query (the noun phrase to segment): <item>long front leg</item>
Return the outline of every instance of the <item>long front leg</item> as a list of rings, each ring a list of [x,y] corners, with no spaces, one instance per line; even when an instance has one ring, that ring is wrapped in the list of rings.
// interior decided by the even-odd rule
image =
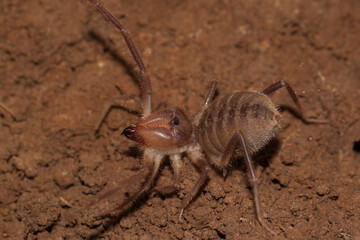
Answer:
[[[145,166],[146,169],[151,172],[151,174],[141,189],[135,194],[129,198],[127,200],[117,207],[109,211],[103,212],[97,215],[96,217],[103,217],[112,215],[120,210],[121,210],[130,203],[135,201],[137,200],[150,189],[153,182],[157,174],[162,158],[162,156],[158,156],[153,159],[147,159],[149,160],[153,160],[153,164],[151,166],[151,162],[148,162]],[[145,159],[147,156],[145,151],[145,153]]]
[[[134,182],[140,181],[138,180],[141,179],[146,179],[152,171],[154,165],[150,164],[146,164],[148,165],[143,166],[136,174],[127,179],[123,182],[116,186],[116,188],[112,189],[97,197],[89,200],[87,203],[87,206],[90,207],[106,199],[115,194],[117,194],[122,191],[126,191],[126,189],[133,187]]]
[[[329,123],[329,121],[325,120],[311,119],[306,117],[304,113],[303,109],[296,94],[292,88],[284,79],[273,84],[269,87],[262,91],[262,93],[268,95],[281,88],[286,87],[287,90],[290,96],[294,102],[297,106],[300,116],[304,122],[309,123]]]
[[[244,157],[248,170],[250,173],[252,185],[253,195],[254,200],[255,204],[257,218],[260,224],[269,232],[274,235],[276,235],[276,233],[272,230],[270,228],[263,219],[262,217],[260,204],[258,192],[257,180],[254,169],[254,166],[250,157],[245,139],[243,135],[239,129],[232,137],[226,148],[221,161],[221,165],[219,165],[223,168],[224,174],[225,175],[227,174],[226,169],[228,165],[233,152],[239,145],[241,146],[244,152]]]
[[[184,209],[188,206],[194,197],[196,196],[200,189],[203,185],[206,179],[208,173],[211,169],[211,168],[207,162],[205,160],[201,159],[198,163],[199,166],[200,164],[201,169],[201,173],[199,178],[191,192],[189,193],[183,201],[182,206],[182,208],[179,215],[179,220],[181,220]]]
[[[107,19],[115,25],[115,27],[119,29],[132,55],[140,70],[140,74],[142,94],[142,104],[143,109],[142,113],[143,117],[148,116],[151,112],[151,83],[147,73],[146,69],[136,48],[127,30],[124,26],[120,24],[118,20],[108,11],[105,8],[99,1],[93,0],[87,0],[95,5],[105,16]]]
[[[217,82],[217,80],[215,79],[213,79],[209,90],[207,95],[205,99],[204,106],[205,109],[209,104],[213,98],[215,93]]]
[[[180,180],[181,159],[181,156],[177,154],[175,155],[171,155],[170,158],[172,167],[174,172],[173,181],[172,185],[167,186],[160,188],[156,188],[153,190],[163,195],[170,195],[174,193],[179,190]]]

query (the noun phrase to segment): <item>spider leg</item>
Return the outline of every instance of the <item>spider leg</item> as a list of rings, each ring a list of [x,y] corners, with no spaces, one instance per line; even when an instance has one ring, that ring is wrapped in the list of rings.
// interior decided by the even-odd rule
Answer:
[[[136,174],[117,186],[116,188],[112,189],[97,197],[88,201],[87,206],[90,207],[96,204],[113,195],[120,192],[120,191],[128,188],[133,185],[134,182],[138,181],[138,179],[143,178],[145,178],[151,173],[152,167],[153,166],[149,165],[141,168],[137,174]]]
[[[201,169],[201,173],[199,178],[192,190],[186,197],[183,201],[182,206],[182,208],[179,215],[179,220],[181,220],[184,209],[188,206],[192,200],[197,194],[204,183],[206,179],[207,175],[211,169],[210,165],[204,160],[200,159],[202,160],[196,160],[198,161],[198,165],[200,165]]]
[[[257,218],[260,224],[269,232],[274,235],[277,235],[274,231],[270,229],[262,217],[260,204],[258,192],[257,179],[255,173],[253,164],[249,154],[246,142],[244,137],[240,130],[238,130],[232,137],[225,149],[225,151],[221,161],[221,165],[219,166],[222,166],[224,170],[224,174],[226,175],[227,171],[225,170],[227,165],[225,164],[228,164],[231,156],[236,147],[240,144],[244,152],[244,157],[248,170],[250,173],[251,178],[250,179],[252,183],[253,196],[255,204]]]
[[[215,79],[213,79],[209,90],[207,95],[205,99],[204,106],[205,109],[209,104],[213,98],[215,93],[217,82],[217,80]]]
[[[129,198],[124,202],[120,205],[113,209],[112,210],[103,212],[97,215],[96,217],[103,217],[110,216],[122,209],[130,203],[135,202],[144,194],[150,189],[159,169],[160,164],[163,156],[157,156],[154,158],[152,158],[153,162],[151,165],[148,160],[147,162],[149,162],[144,166],[145,170],[151,172],[150,176],[149,177],[141,189],[135,194]],[[147,155],[145,150],[145,152],[145,159]]]
[[[296,94],[292,88],[284,79],[273,84],[261,92],[264,93],[262,94],[268,95],[281,88],[286,87],[287,90],[290,96],[294,102],[297,106],[298,110],[300,114],[301,119],[306,123],[329,123],[329,121],[328,120],[324,120],[312,119],[306,117],[304,113],[303,109]]]
[[[134,59],[140,70],[140,74],[142,94],[142,105],[143,109],[142,113],[143,117],[148,116],[151,112],[151,84],[150,79],[146,71],[146,69],[136,48],[126,28],[122,25],[119,22],[99,1],[93,0],[88,0],[97,7],[99,11],[103,13],[108,20],[113,23],[115,27],[119,29],[121,34],[125,41]]]
[[[171,155],[170,158],[173,170],[174,171],[173,184],[171,185],[160,188],[156,188],[153,190],[164,196],[166,195],[170,195],[179,190],[180,180],[180,176],[181,160],[181,156],[177,154],[175,155]]]

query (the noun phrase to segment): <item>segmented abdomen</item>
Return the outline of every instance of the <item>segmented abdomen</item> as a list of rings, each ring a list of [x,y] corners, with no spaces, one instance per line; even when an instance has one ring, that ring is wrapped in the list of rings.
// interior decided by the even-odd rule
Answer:
[[[279,113],[274,105],[267,95],[255,92],[235,92],[221,97],[207,107],[200,118],[197,135],[199,143],[202,149],[211,160],[216,161],[220,161],[222,154],[230,140],[236,131],[240,130],[244,136],[247,143],[248,149],[251,154],[257,151],[265,145],[274,135],[280,127],[278,120]]]

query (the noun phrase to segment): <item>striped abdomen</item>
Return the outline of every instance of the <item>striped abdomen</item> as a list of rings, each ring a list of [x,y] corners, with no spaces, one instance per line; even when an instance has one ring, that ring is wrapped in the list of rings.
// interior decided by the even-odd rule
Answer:
[[[234,93],[220,97],[204,110],[199,122],[197,135],[199,143],[202,149],[210,159],[214,165],[218,165],[225,148],[236,131],[240,130],[244,136],[248,147],[250,155],[262,148],[275,134],[280,127],[278,120],[279,113],[274,105],[267,95],[255,92],[234,92]]]

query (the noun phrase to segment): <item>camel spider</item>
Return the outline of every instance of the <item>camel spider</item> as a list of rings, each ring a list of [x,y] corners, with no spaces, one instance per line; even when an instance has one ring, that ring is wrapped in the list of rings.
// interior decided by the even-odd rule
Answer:
[[[104,216],[109,215],[120,210],[130,203],[138,199],[149,190],[158,172],[160,164],[165,156],[169,156],[174,173],[172,189],[177,190],[180,183],[181,153],[186,152],[195,165],[201,167],[201,174],[192,190],[183,201],[179,216],[179,220],[185,209],[204,183],[212,166],[226,177],[230,159],[235,153],[244,159],[251,177],[252,189],[257,218],[260,224],[271,234],[276,234],[267,224],[262,217],[257,184],[253,163],[250,156],[264,147],[280,128],[279,120],[280,114],[268,95],[281,88],[285,87],[298,109],[302,120],[306,123],[324,123],[328,121],[311,119],[305,117],[303,110],[295,93],[288,83],[284,80],[277,82],[261,92],[238,91],[219,97],[216,101],[211,102],[215,92],[216,80],[213,80],[202,107],[192,122],[180,108],[156,110],[152,113],[151,84],[144,65],[132,40],[126,29],[105,9],[101,3],[95,0],[88,0],[98,8],[105,16],[111,22],[119,29],[140,71],[142,98],[124,96],[112,98],[106,105],[96,125],[97,132],[111,107],[122,106],[130,101],[135,101],[142,105],[142,116],[139,122],[126,128],[122,133],[125,137],[138,143],[144,151],[143,170],[149,176],[141,189],[123,203],[114,209],[100,215]],[[116,191],[110,191],[92,201],[91,205],[107,197]]]

